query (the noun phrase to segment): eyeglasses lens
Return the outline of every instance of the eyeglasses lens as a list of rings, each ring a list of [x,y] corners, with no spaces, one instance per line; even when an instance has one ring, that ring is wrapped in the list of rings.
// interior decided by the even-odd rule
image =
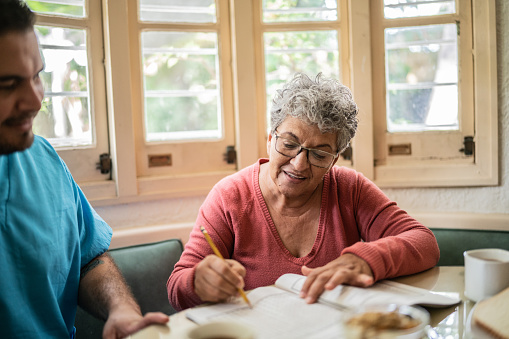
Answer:
[[[328,168],[334,159],[334,155],[321,150],[306,148],[295,142],[291,140],[278,136],[276,136],[276,151],[285,156],[293,158],[297,156],[303,149],[308,151],[307,156],[309,163],[317,167],[324,168]]]

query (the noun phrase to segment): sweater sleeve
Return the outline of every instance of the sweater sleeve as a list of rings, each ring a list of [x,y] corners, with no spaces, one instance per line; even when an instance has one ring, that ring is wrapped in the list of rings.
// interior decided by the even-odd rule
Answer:
[[[356,223],[361,236],[364,241],[358,242],[344,249],[341,254],[352,253],[364,259],[371,267],[375,280],[378,280],[416,273],[431,268],[439,261],[439,250],[437,242],[431,230],[424,226],[409,215],[394,202],[389,199],[376,185],[360,174],[357,174],[354,188],[348,193],[352,195]]]
[[[189,241],[185,244],[185,249],[180,259],[175,266],[174,269],[167,282],[167,291],[170,304],[178,311],[195,306],[203,302],[194,291],[194,278],[196,267],[207,255],[213,254],[213,252],[200,230],[200,226],[203,226],[208,232],[216,246],[222,254],[224,258],[230,258],[233,246],[233,241],[234,237],[228,215],[224,208],[220,191],[216,185],[210,192],[201,207],[194,227],[190,234]]]

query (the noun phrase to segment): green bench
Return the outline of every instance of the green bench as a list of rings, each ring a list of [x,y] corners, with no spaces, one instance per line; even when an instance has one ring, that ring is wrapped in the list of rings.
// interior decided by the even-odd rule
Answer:
[[[431,228],[437,240],[440,251],[440,258],[437,266],[460,266],[464,265],[463,253],[467,250],[485,248],[497,248],[509,250],[509,231],[459,229]]]
[[[164,241],[115,249],[109,251],[126,280],[140,306],[142,313],[153,312],[162,312],[169,315],[177,313],[169,303],[166,288],[166,283],[176,263],[179,259],[183,251],[183,244],[178,238]],[[75,323],[77,339],[89,339],[102,338],[102,333],[104,322],[94,317],[79,307],[78,308]]]

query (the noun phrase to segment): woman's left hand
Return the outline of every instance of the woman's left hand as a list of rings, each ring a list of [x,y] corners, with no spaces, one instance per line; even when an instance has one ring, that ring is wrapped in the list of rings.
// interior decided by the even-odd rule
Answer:
[[[300,298],[305,298],[307,303],[314,303],[324,290],[333,290],[337,285],[343,284],[363,287],[367,287],[373,284],[374,280],[372,272],[367,262],[353,254],[347,253],[334,260],[324,266],[312,269],[305,266],[302,267],[302,274],[307,277],[300,293]]]

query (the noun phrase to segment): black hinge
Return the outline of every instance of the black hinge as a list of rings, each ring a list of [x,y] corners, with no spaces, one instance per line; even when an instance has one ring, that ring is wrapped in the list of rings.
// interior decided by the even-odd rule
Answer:
[[[99,158],[99,162],[95,165],[97,165],[96,168],[100,170],[102,174],[106,174],[110,173],[111,169],[111,159],[110,154],[106,153],[102,153]]]
[[[236,151],[234,147],[235,146],[227,146],[226,151],[226,152],[224,155],[224,159],[228,164],[232,164],[236,163]]]
[[[472,136],[465,136],[463,141],[464,147],[459,150],[459,151],[464,153],[465,155],[469,156],[474,154],[475,147],[475,143]]]

